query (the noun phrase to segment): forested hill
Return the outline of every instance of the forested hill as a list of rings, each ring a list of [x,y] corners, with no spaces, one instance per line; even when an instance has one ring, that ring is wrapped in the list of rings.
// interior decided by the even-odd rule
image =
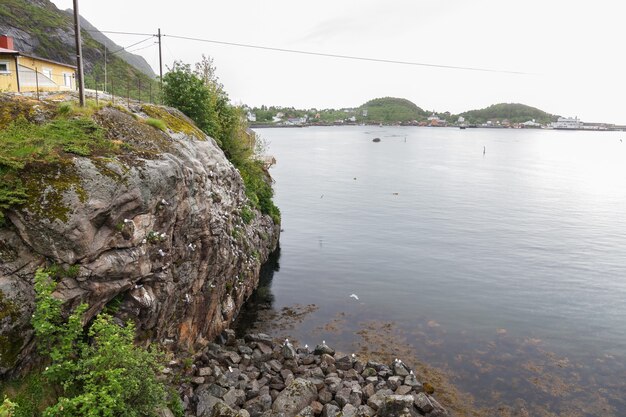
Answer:
[[[371,100],[359,107],[359,113],[363,114],[364,111],[367,111],[367,116],[363,118],[368,121],[381,122],[407,122],[423,119],[428,113],[409,100],[401,98],[385,97]]]
[[[536,108],[522,104],[514,103],[501,103],[492,105],[483,109],[475,110],[471,110],[460,114],[470,123],[484,123],[490,120],[508,120],[512,123],[522,123],[533,119],[538,123],[546,124],[557,118],[555,116]]]
[[[0,34],[5,34],[14,38],[15,49],[21,52],[52,60],[75,65],[75,48],[73,18],[70,12],[59,10],[50,0],[3,0],[0,9]],[[110,90],[110,82],[114,83],[116,93],[126,95],[129,88],[131,97],[137,97],[138,85],[141,83],[145,100],[150,83],[155,83],[154,79],[122,59],[118,54],[107,54],[107,76]],[[84,27],[82,31],[84,65],[85,69],[85,80],[87,88],[95,88],[95,78],[99,80],[99,89],[103,89],[102,83],[104,79],[104,45],[95,39]],[[156,85],[153,85],[153,91],[157,91]]]

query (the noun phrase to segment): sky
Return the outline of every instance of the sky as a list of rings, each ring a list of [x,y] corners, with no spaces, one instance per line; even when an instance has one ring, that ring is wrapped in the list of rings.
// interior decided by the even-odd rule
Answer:
[[[109,0],[105,1],[82,1],[79,5],[80,13],[100,30],[151,33],[162,28],[164,71],[175,59],[194,64],[205,54],[213,57],[220,79],[233,102],[252,106],[271,105],[305,108],[333,108],[356,107],[373,98],[387,96],[407,98],[424,109],[457,113],[503,102],[528,104],[554,114],[580,118],[584,121],[626,124],[626,63],[623,18],[626,14],[626,2],[611,0],[385,0],[321,0],[310,2],[241,0],[215,1]],[[473,71],[350,60],[253,49],[176,39],[166,35],[181,36],[289,49],[382,59],[520,72],[525,74]],[[144,56],[158,74],[158,47],[144,43],[128,50]],[[143,37],[109,34],[110,38],[122,46],[132,45]],[[61,9],[71,8],[73,0],[51,0]]]

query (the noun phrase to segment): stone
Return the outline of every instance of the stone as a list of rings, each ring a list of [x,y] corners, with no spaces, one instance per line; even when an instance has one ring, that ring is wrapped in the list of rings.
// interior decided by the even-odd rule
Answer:
[[[373,409],[366,405],[362,405],[358,407],[357,412],[357,417],[373,417],[375,416],[375,412]]]
[[[408,394],[412,391],[412,387],[406,385],[402,385],[395,390],[395,394],[398,395],[406,395]]]
[[[347,404],[342,408],[341,417],[356,417],[357,413],[357,409],[354,405],[350,404]]]
[[[333,394],[328,390],[324,388],[319,391],[318,396],[319,403],[326,404],[333,400]]]
[[[393,393],[391,390],[380,390],[373,395],[369,397],[367,401],[367,405],[376,411],[381,407],[383,403],[385,398]]]
[[[287,342],[288,343],[284,343],[281,349],[282,356],[286,359],[296,359],[297,357],[297,353],[295,349],[291,343]]]
[[[318,355],[327,354],[331,356],[335,355],[335,350],[331,348],[327,345],[327,344],[324,343],[320,344],[315,347],[314,354]]]
[[[346,404],[350,403],[350,395],[352,390],[349,388],[343,388],[336,392],[335,396],[335,400],[340,408],[343,408]]]
[[[422,392],[413,395],[414,403],[416,407],[419,411],[423,413],[427,413],[431,412],[434,408],[434,407],[427,395]]]
[[[314,417],[315,414],[312,407],[311,406],[307,406],[301,410],[296,414],[296,417]]]
[[[365,368],[361,375],[362,376],[367,379],[369,377],[377,377],[378,375],[378,374],[375,368],[369,367],[367,368]]]
[[[337,415],[341,412],[341,409],[335,405],[331,404],[325,404],[322,411],[322,417],[341,417]]]
[[[398,376],[391,376],[393,377],[389,377],[387,381],[387,385],[390,389],[395,391],[401,384],[402,382],[402,378]]]
[[[250,400],[245,403],[244,408],[249,411],[252,417],[260,416],[264,412],[270,409],[272,404],[272,398],[268,392],[267,394],[263,394],[256,397]]]
[[[410,417],[410,411],[412,407],[414,402],[414,398],[410,395],[403,396],[397,395],[389,395],[385,396],[382,404],[378,410],[378,416],[383,417],[397,417],[406,415]]]
[[[352,360],[350,356],[346,355],[345,355],[336,359],[335,364],[336,368],[340,370],[346,371],[352,369]]]
[[[411,387],[415,387],[423,385],[417,380],[417,379],[415,375],[411,373],[412,374],[407,375],[404,380],[404,385],[410,386]]]
[[[279,411],[284,413],[286,417],[294,417],[298,411],[309,405],[312,401],[316,400],[318,396],[316,387],[312,382],[299,378],[297,378],[287,387],[280,393],[273,403],[272,408],[275,411]]]
[[[369,383],[362,389],[363,395],[366,399],[374,395],[375,393],[374,385],[371,383]]]
[[[201,385],[205,383],[205,378],[203,377],[193,377],[191,380],[192,384],[197,385]]]
[[[394,375],[398,376],[405,377],[409,375],[409,371],[405,365],[401,362],[400,363],[399,361],[394,363],[393,370]]]
[[[197,400],[196,413],[197,417],[210,417],[214,406],[218,403],[223,403],[222,400],[207,393],[202,393],[197,396]]]
[[[226,404],[231,407],[236,406],[241,406],[245,403],[246,395],[244,391],[239,389],[232,389],[223,395],[223,399]]]
[[[310,406],[312,408],[314,415],[318,415],[322,413],[323,407],[323,405],[319,402],[317,401],[313,401]]]

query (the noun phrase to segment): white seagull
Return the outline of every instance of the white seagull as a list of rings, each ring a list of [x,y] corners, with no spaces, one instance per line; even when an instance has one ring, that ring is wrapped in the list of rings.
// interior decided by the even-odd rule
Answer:
[[[354,300],[359,300],[359,297],[355,294],[351,294],[350,297],[356,299]]]

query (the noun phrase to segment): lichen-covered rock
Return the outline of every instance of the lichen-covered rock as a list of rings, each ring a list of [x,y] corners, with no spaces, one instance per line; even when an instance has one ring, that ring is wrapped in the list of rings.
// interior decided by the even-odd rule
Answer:
[[[22,369],[31,355],[33,334],[29,321],[34,308],[33,276],[37,268],[56,264],[63,272],[58,275],[59,284],[54,295],[64,301],[67,310],[83,302],[89,303],[86,321],[105,308],[123,320],[135,320],[140,339],[160,342],[165,346],[187,350],[200,348],[229,325],[257,284],[260,267],[277,244],[280,227],[269,217],[252,208],[246,196],[241,176],[214,141],[195,128],[184,115],[172,109],[158,108],[181,125],[164,133],[142,122],[146,115],[136,108],[136,115],[107,106],[93,117],[111,139],[130,149],[127,154],[81,157],[69,154],[60,168],[49,167],[33,173],[25,183],[32,195],[23,207],[6,211],[8,222],[0,228],[0,302],[12,307],[11,314],[0,318],[0,375]]]
[[[294,380],[291,384],[282,391],[275,400],[272,406],[272,410],[284,413],[286,417],[293,417],[301,410],[317,399],[317,389],[313,383],[304,379],[299,378]]]

